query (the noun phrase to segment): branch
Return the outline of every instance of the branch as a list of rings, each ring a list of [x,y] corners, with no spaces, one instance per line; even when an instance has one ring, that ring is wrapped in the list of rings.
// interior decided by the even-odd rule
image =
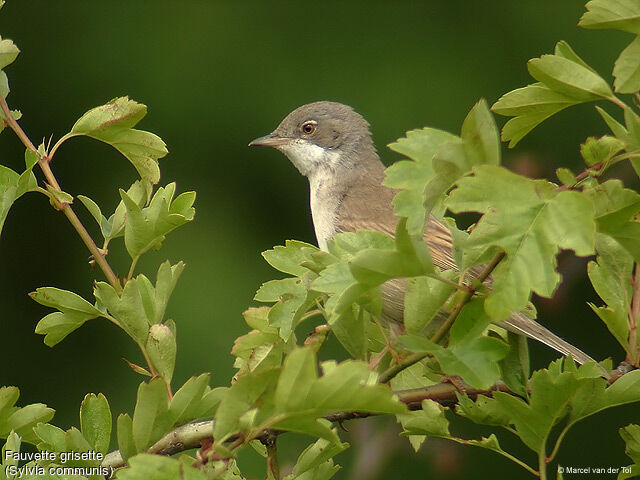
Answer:
[[[86,229],[69,204],[61,203],[60,208],[79,235],[82,240],[105,275],[108,281],[120,295],[122,291],[122,287],[117,277],[101,252]],[[15,133],[27,149],[35,153],[38,157],[38,163],[48,183],[57,191],[62,191],[59,184],[50,167],[48,156],[41,156],[37,149],[12,115],[4,97],[0,96],[0,107],[5,117],[4,121]]]
[[[148,449],[145,453],[169,456],[187,450],[200,447],[201,443],[212,440],[214,424],[214,420],[210,418],[189,423],[173,430],[164,436]],[[452,384],[443,382],[435,385],[408,390],[403,390],[394,392],[401,402],[413,410],[419,409],[422,400],[429,399],[444,405],[456,404],[457,400],[458,388]],[[378,414],[363,412],[338,412],[324,417],[329,421],[340,424],[345,421],[379,415]],[[498,382],[488,390],[481,390],[465,386],[465,394],[473,399],[479,395],[487,395],[494,391],[501,391],[515,396],[502,382]],[[123,467],[125,463],[119,450],[107,454],[103,460],[102,466],[117,468]],[[274,430],[267,430],[258,439],[262,442],[268,442],[271,437],[276,436],[285,432]],[[240,445],[237,441],[240,437],[236,435],[229,439],[236,447]]]
[[[462,309],[472,298],[476,290],[474,287],[469,289],[464,290],[460,299],[445,321],[435,333],[430,340],[434,343],[438,343],[447,333],[460,313]],[[426,353],[416,353],[409,356],[402,362],[388,369],[380,375],[379,383],[386,383],[403,370],[422,360],[429,355]],[[485,267],[476,280],[481,284],[487,279],[499,263],[505,256],[505,252],[499,252],[493,258]]]

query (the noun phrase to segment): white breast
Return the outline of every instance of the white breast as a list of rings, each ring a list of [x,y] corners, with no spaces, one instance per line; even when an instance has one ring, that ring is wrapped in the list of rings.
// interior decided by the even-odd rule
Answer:
[[[327,241],[335,235],[337,228],[337,212],[339,205],[339,197],[332,187],[333,179],[331,173],[326,171],[319,171],[317,174],[309,178],[310,186],[310,203],[314,227],[318,245],[323,250],[327,250]]]
[[[310,203],[314,227],[318,244],[322,250],[326,250],[328,240],[334,236],[337,226],[337,212],[340,202],[340,196],[336,184],[340,182],[335,171],[340,170],[340,161],[339,152],[323,148],[304,140],[298,140],[278,147],[290,160],[297,169],[308,178],[310,187]]]

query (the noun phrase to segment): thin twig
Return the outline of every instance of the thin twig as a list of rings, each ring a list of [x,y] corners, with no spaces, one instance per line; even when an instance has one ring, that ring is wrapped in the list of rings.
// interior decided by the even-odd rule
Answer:
[[[96,262],[100,267],[108,281],[119,295],[122,291],[122,287],[117,277],[101,252],[86,229],[69,204],[62,203],[60,208],[74,228],[92,255]],[[49,162],[47,157],[42,157],[35,146],[17,122],[12,115],[5,99],[0,94],[0,107],[5,117],[5,122],[15,133],[27,149],[35,153],[38,157],[38,163],[48,183],[57,191],[62,191],[59,184],[50,167]]]
[[[277,433],[273,431],[265,432],[264,438],[261,438],[261,442],[265,445],[267,452],[267,478],[269,478],[269,473],[275,480],[280,480],[280,473],[278,461],[277,450]]]

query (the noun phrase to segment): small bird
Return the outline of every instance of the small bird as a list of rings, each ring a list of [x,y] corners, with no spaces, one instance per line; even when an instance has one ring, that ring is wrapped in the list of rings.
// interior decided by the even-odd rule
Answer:
[[[290,112],[271,134],[253,140],[248,146],[273,147],[284,153],[302,175],[308,178],[310,189],[310,203],[313,223],[319,247],[326,251],[328,242],[335,234],[360,230],[376,230],[393,237],[399,218],[394,214],[392,200],[397,191],[382,185],[385,167],[380,160],[373,142],[367,121],[350,107],[336,102],[322,101],[304,105]],[[593,359],[522,313],[514,312],[508,319],[497,323],[501,327],[541,342],[582,364]],[[429,247],[434,264],[443,270],[457,269],[452,254],[452,239],[449,229],[431,214],[426,220],[423,239]],[[382,284],[383,316],[392,322],[402,323],[406,280],[394,279]],[[481,268],[470,273],[477,275]]]

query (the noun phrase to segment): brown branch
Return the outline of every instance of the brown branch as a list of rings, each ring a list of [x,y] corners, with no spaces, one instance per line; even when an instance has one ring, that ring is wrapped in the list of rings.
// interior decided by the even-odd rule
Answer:
[[[82,240],[105,275],[108,281],[119,294],[122,292],[122,287],[116,275],[86,229],[69,204],[58,202],[60,210],[63,212]],[[5,117],[4,121],[15,133],[28,150],[34,152],[38,157],[38,163],[48,183],[55,190],[61,192],[60,186],[50,167],[48,157],[40,155],[37,149],[24,131],[13,117],[5,99],[0,94],[0,107]]]
[[[214,419],[205,419],[192,422],[177,428],[167,434],[145,451],[148,453],[168,456],[187,450],[200,447],[202,443],[212,443],[213,437]],[[443,382],[435,385],[408,390],[403,390],[394,392],[400,401],[413,410],[419,409],[422,400],[429,399],[444,405],[450,405],[457,402],[458,387],[450,383]],[[370,417],[378,414],[363,412],[338,412],[324,417],[331,422],[340,424],[345,421]],[[489,389],[481,390],[465,386],[465,394],[473,399],[479,395],[487,395],[494,391],[500,391],[514,395],[501,381]],[[103,466],[118,468],[122,467],[126,464],[119,451],[113,451],[106,455],[102,462]],[[267,430],[257,438],[264,443],[284,432],[277,430]],[[242,445],[244,441],[238,434],[229,438],[230,445],[227,447],[232,450]]]

